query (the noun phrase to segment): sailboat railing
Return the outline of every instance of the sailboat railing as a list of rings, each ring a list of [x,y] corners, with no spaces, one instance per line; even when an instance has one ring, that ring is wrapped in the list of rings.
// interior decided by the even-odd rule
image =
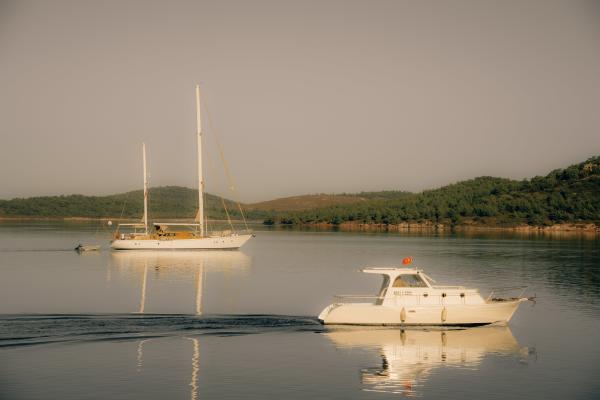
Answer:
[[[155,222],[151,225],[158,226],[199,226],[202,224],[194,223],[182,223],[162,222]]]
[[[142,223],[119,223],[118,226],[131,226],[140,227],[144,227],[146,226]]]
[[[233,231],[229,230],[217,231],[212,231],[209,236],[214,237],[226,237],[232,235],[236,235],[253,234],[253,231],[250,229],[246,229],[242,230],[237,230]]]

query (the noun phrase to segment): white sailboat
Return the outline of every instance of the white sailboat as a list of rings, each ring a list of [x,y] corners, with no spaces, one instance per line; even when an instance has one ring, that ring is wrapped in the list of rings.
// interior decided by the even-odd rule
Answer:
[[[230,230],[218,232],[207,232],[204,209],[204,185],[202,167],[202,126],[200,104],[200,92],[199,85],[196,85],[197,142],[198,172],[198,212],[194,223],[168,222],[156,222],[152,224],[152,229],[149,229],[148,220],[148,184],[146,166],[146,157],[145,144],[143,144],[144,209],[143,224],[118,224],[114,238],[111,242],[111,249],[118,250],[155,250],[166,249],[170,250],[179,249],[189,250],[230,249],[238,249],[255,235],[247,231],[237,232]],[[132,232],[124,233],[119,229],[124,227],[132,229]]]

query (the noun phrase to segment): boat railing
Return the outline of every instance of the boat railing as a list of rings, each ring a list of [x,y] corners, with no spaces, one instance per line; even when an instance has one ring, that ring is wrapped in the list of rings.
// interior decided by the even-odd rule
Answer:
[[[237,229],[231,232],[238,235],[247,234],[254,234],[254,230],[250,229]]]
[[[232,234],[237,235],[249,234],[253,234],[253,231],[250,229],[246,229],[242,230],[238,230],[232,231],[233,230],[212,231],[210,232],[210,236],[213,237],[224,237],[232,235]]]
[[[337,304],[361,303],[365,303],[374,304],[383,301],[384,297],[376,295],[334,295],[334,303]]]
[[[509,297],[514,298],[522,298],[528,286],[512,286],[510,287],[502,287],[492,288],[490,293],[485,301],[495,300],[499,300],[498,295],[502,296],[506,296],[512,293],[513,294],[518,293],[518,295]]]
[[[137,229],[140,228],[145,228],[146,226],[142,223],[118,223],[116,229],[117,230],[118,230],[122,227]]]
[[[432,286],[432,289],[447,290],[463,290],[467,288],[463,286],[462,286]]]

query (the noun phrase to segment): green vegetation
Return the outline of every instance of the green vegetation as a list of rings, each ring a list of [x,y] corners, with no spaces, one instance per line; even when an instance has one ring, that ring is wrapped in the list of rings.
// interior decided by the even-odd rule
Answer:
[[[546,176],[519,181],[490,177],[481,177],[418,193],[410,193],[398,191],[366,192],[355,194],[298,196],[242,206],[248,219],[263,220],[266,225],[280,224],[329,224],[338,225],[344,223],[395,224],[406,222],[446,224],[513,225],[521,224],[538,225],[552,225],[557,223],[600,222],[600,157],[593,157],[582,163],[553,171]],[[42,197],[23,199],[0,200],[0,216],[49,217],[116,217],[139,218],[142,214],[142,190],[109,196],[89,196],[77,195]],[[149,189],[149,212],[152,218],[194,218],[197,205],[197,190],[173,186]],[[208,219],[226,219],[222,203],[224,201],[233,219],[241,218],[235,202],[206,194],[206,208]]]
[[[426,222],[448,224],[514,225],[518,224],[549,225],[560,223],[589,222],[599,223],[600,219],[600,157],[593,157],[582,163],[553,171],[545,177],[538,176],[528,180],[519,181],[490,177],[482,177],[415,194],[392,196],[388,191],[385,200],[372,195],[372,200],[359,203],[333,206],[297,212],[273,212],[266,218],[265,223],[298,224],[311,224],[324,223],[336,225],[347,222],[385,224],[396,224],[404,222]]]
[[[62,217],[88,217],[92,218],[109,217],[140,218],[143,213],[143,190],[138,190],[121,194],[102,196],[67,195],[59,196],[35,197],[23,199],[0,200],[0,216]],[[198,190],[174,186],[152,188],[149,191],[149,213],[152,218],[194,218],[197,211]],[[210,194],[205,194],[205,208],[208,218],[219,219],[226,219],[226,215],[223,207],[221,198]],[[229,200],[224,200],[232,218],[239,218],[240,214],[236,204]]]

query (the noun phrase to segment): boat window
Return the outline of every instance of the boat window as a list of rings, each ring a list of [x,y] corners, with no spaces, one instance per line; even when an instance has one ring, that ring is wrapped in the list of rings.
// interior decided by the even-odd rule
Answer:
[[[388,275],[383,275],[383,280],[381,288],[378,295],[380,296],[378,297],[383,297],[385,294],[390,282],[390,279]]]
[[[413,274],[404,275],[398,276],[394,282],[393,287],[427,287],[427,285],[419,275]]]

